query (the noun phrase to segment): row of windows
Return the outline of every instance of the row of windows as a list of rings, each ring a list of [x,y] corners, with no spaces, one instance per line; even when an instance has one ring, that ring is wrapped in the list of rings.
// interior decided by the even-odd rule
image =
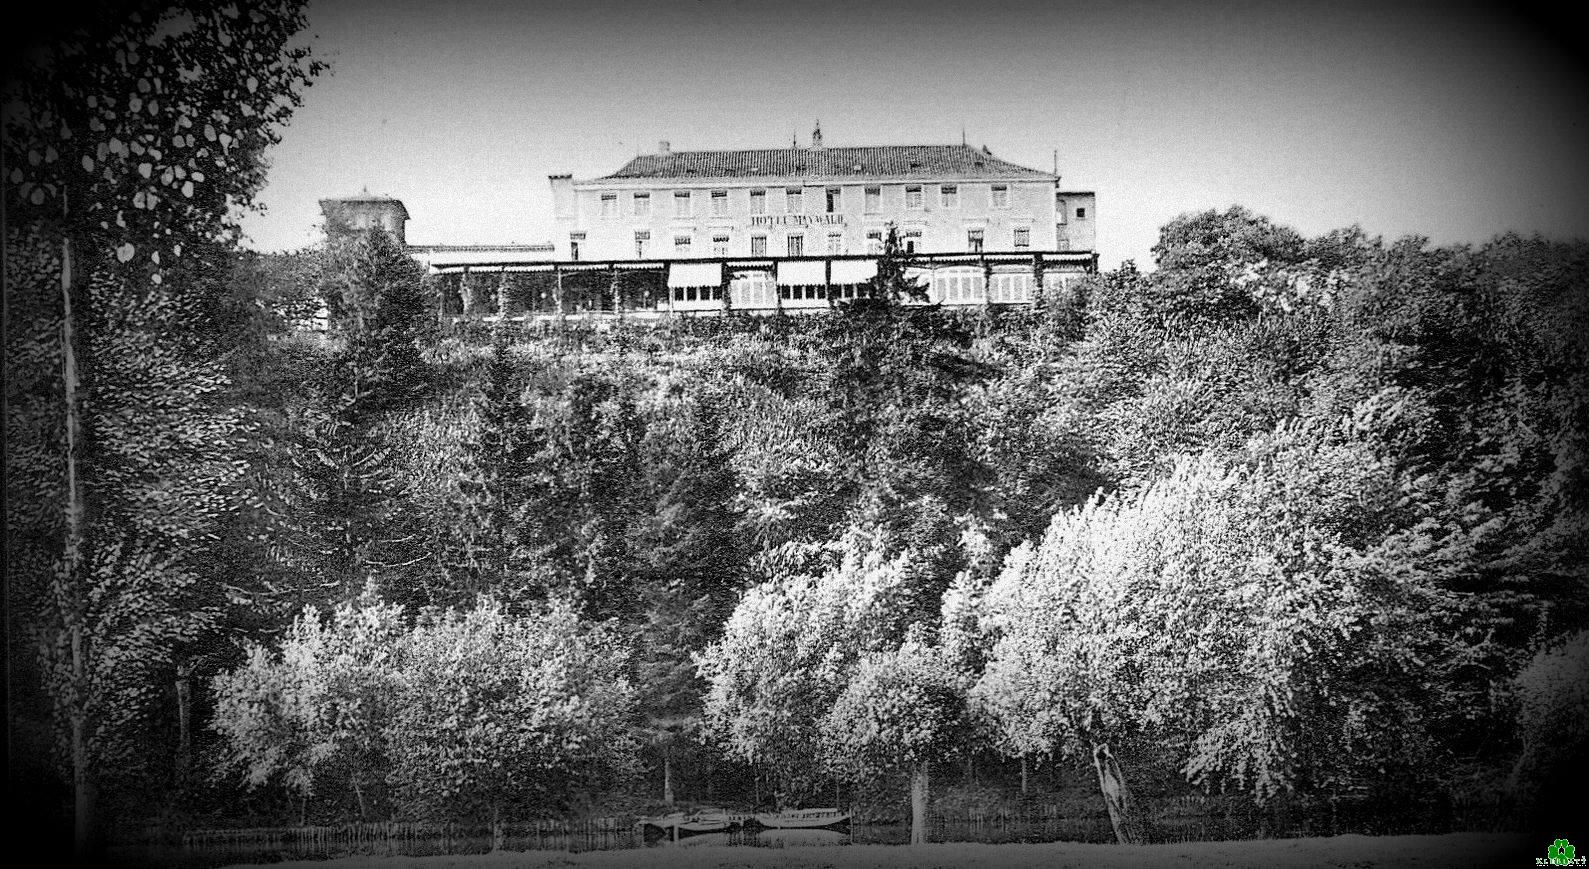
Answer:
[[[770,277],[765,275],[745,275],[732,278],[730,291],[736,304],[748,307],[771,306],[776,298],[788,301],[819,301],[827,298],[842,299],[855,299],[861,294],[861,287],[855,284],[836,284],[828,288],[818,285],[776,285]],[[722,286],[678,287],[671,291],[673,302],[721,302],[723,298]]]
[[[694,250],[694,235],[678,234],[673,236],[673,253],[675,257],[684,258],[691,256]],[[1012,230],[1012,250],[1024,251],[1032,249],[1030,227],[1017,227]],[[805,233],[792,233],[785,236],[785,250],[788,256],[801,256],[805,254]],[[921,230],[905,230],[900,234],[901,246],[906,253],[915,253],[921,250]],[[727,234],[714,234],[711,238],[711,256],[730,256],[731,237]],[[829,254],[846,254],[843,233],[833,232],[826,235],[824,253]],[[984,252],[985,231],[981,229],[968,229],[966,251],[974,253]],[[635,257],[645,258],[650,251],[651,234],[649,230],[635,231]],[[866,254],[880,254],[883,249],[883,231],[875,230],[866,234]],[[759,234],[750,236],[750,256],[767,256],[768,236]]]
[[[1032,301],[1036,282],[1031,272],[994,272],[991,277],[978,268],[945,268],[935,272],[929,281],[929,296],[932,301],[951,303],[1017,303]],[[731,293],[737,304],[749,307],[772,304],[775,298],[787,301],[819,301],[827,298],[852,299],[860,296],[861,286],[854,284],[836,284],[828,288],[818,285],[775,285],[768,275],[741,275],[731,279]],[[670,292],[674,302],[720,302],[723,298],[722,286],[676,287]],[[1049,274],[1044,283],[1053,287],[1063,287],[1069,275]]]
[[[673,194],[673,215],[679,217],[695,216],[695,191],[677,189]],[[905,207],[910,210],[925,209],[928,185],[903,185]],[[939,184],[936,191],[939,206],[949,210],[960,206],[960,184]],[[804,187],[783,188],[784,213],[796,214],[804,213]],[[652,192],[637,191],[630,194],[631,216],[646,217],[652,214]],[[710,216],[727,216],[729,190],[707,190]],[[994,184],[989,186],[989,203],[995,209],[1009,208],[1011,201],[1009,184]],[[823,208],[825,213],[839,213],[843,206],[843,187],[828,187],[823,190]],[[619,193],[603,191],[600,195],[600,217],[613,219],[619,215]],[[864,209],[867,214],[881,212],[882,186],[864,187]],[[769,190],[752,188],[749,192],[750,214],[766,214]],[[1062,221],[1067,212],[1064,200],[1057,198],[1056,203]],[[1085,219],[1085,209],[1077,209],[1076,218]]]

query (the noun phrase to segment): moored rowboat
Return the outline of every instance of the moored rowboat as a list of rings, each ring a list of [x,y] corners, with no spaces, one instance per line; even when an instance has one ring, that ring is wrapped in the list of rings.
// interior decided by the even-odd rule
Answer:
[[[689,815],[682,812],[676,812],[668,815],[639,819],[637,826],[653,828],[666,833],[705,833],[718,832],[729,829],[733,824],[733,819],[721,809],[705,809]]]
[[[796,809],[773,813],[759,813],[754,817],[760,825],[774,829],[795,829],[829,827],[847,823],[850,817],[848,813],[841,812],[836,808],[815,808],[811,809]]]

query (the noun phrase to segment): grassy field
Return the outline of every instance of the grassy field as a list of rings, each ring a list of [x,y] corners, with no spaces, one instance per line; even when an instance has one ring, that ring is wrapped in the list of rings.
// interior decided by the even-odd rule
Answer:
[[[354,857],[325,861],[305,861],[264,864],[275,869],[371,869],[378,866],[405,869],[659,869],[757,869],[764,866],[809,869],[1013,869],[1017,867],[1095,867],[1099,869],[1134,867],[1212,867],[1216,869],[1268,869],[1297,866],[1367,869],[1374,867],[1424,866],[1463,869],[1534,865],[1534,856],[1544,857],[1549,841],[1514,835],[1466,833],[1431,836],[1340,836],[1334,837],[1128,846],[1069,843],[985,845],[966,842],[913,846],[859,845],[776,848],[749,847],[679,846],[582,853],[544,851],[479,855],[416,857]]]

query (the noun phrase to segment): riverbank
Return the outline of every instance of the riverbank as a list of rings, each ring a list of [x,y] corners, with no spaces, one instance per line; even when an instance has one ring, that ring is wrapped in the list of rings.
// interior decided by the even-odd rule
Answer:
[[[427,857],[351,857],[325,861],[295,861],[264,864],[238,864],[228,869],[445,869],[759,869],[1024,869],[1028,867],[1084,867],[1104,869],[1139,867],[1207,867],[1211,869],[1270,869],[1297,866],[1367,869],[1374,867],[1438,866],[1447,869],[1478,869],[1533,865],[1533,856],[1544,857],[1549,841],[1507,834],[1461,833],[1444,835],[1375,837],[1356,835],[1329,837],[1125,846],[1078,843],[1008,844],[946,843],[921,846],[860,845],[771,848],[762,847],[682,846],[576,853],[547,851]]]

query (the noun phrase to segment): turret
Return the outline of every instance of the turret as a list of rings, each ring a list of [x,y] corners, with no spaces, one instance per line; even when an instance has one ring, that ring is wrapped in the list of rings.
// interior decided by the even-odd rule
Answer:
[[[402,201],[391,197],[371,194],[366,190],[354,196],[322,199],[319,203],[325,220],[325,230],[329,239],[362,231],[371,227],[379,228],[391,234],[400,245],[406,245],[406,225],[409,215]]]

